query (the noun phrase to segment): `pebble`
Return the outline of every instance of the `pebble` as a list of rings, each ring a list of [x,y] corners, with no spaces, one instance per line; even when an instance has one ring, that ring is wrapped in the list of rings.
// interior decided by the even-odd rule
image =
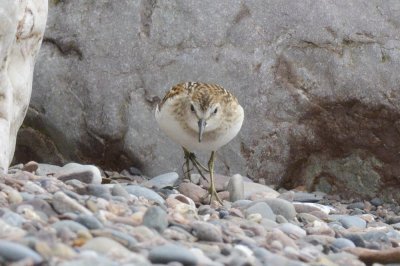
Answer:
[[[290,237],[294,239],[298,239],[306,236],[307,235],[306,231],[298,226],[291,223],[283,223],[285,224],[281,224],[278,228],[280,230]]]
[[[152,190],[138,185],[128,185],[130,186],[126,186],[125,188],[127,192],[134,195],[138,197],[143,197],[149,200],[151,200],[158,203],[159,204],[164,204],[164,200],[159,194]]]
[[[96,166],[92,165],[83,165],[75,163],[70,163],[65,165],[56,172],[55,176],[60,180],[64,182],[68,180],[76,179],[84,183],[89,184],[101,184],[102,180],[101,174],[99,169]]]
[[[188,249],[182,246],[171,244],[167,244],[165,245],[158,246],[151,249],[149,255],[149,260],[153,263],[163,264],[167,264],[171,262],[178,262],[184,265],[190,266],[191,265],[197,265],[198,261],[195,255]]]
[[[178,181],[179,179],[179,175],[175,172],[169,172],[171,173],[167,173],[154,177],[151,179],[143,183],[143,185],[149,188],[161,189],[165,187],[174,187]]]
[[[295,217],[297,213],[293,204],[285,200],[277,198],[272,198],[270,199],[264,199],[263,202],[266,202],[270,207],[274,213],[274,214],[282,216],[288,220],[293,220]]]
[[[36,175],[23,170],[23,165],[11,169],[12,174],[1,176],[0,189],[0,239],[15,246],[0,246],[0,263],[15,265],[32,265],[34,257],[39,265],[44,261],[50,265],[136,265],[145,266],[154,264],[219,266],[226,265],[333,265],[365,265],[359,258],[349,253],[355,249],[383,252],[394,250],[400,245],[399,204],[367,201],[342,200],[338,197],[318,192],[311,193],[293,190],[281,190],[281,194],[265,185],[253,183],[245,177],[237,175],[231,177],[219,175],[218,188],[227,200],[221,205],[202,204],[208,190],[184,180],[179,186],[179,192],[172,187],[178,180],[175,171],[148,180],[145,176],[133,176],[126,170],[122,172],[103,172],[111,183],[105,184],[88,179],[75,178],[85,166],[74,165],[75,177],[66,181],[57,180],[63,168],[49,165],[37,164]],[[207,189],[208,183],[198,180]],[[243,197],[239,194],[243,184]],[[2,256],[5,249],[8,255]]]
[[[157,231],[161,233],[168,227],[168,222],[167,213],[161,208],[157,206],[151,206],[145,213],[143,219],[143,225],[156,230]]]
[[[268,204],[264,202],[256,202],[256,203],[251,205],[250,207],[246,208],[245,213],[246,217],[247,217],[252,214],[258,213],[260,214],[262,218],[270,219],[270,220],[274,221],[276,220],[276,216]]]
[[[366,228],[367,223],[366,222],[365,220],[356,216],[345,216],[341,218],[340,217],[339,221],[343,226],[343,227],[347,229],[352,227],[361,228]]]
[[[231,202],[235,202],[235,201],[244,199],[244,187],[243,178],[241,175],[237,174],[234,174],[229,180],[227,187],[227,189],[229,193],[229,199]]]
[[[23,245],[4,240],[0,240],[0,257],[7,262],[14,262],[22,260],[27,258],[32,259],[32,261],[36,264],[40,264],[43,260],[43,258],[36,252],[30,249]]]
[[[193,222],[191,226],[193,235],[197,237],[199,241],[221,242],[222,242],[222,233],[220,229],[216,226],[210,223],[195,221],[197,222]]]
[[[32,173],[35,173],[38,168],[39,168],[39,164],[37,162],[31,161],[27,163],[23,166],[22,170],[25,171]]]

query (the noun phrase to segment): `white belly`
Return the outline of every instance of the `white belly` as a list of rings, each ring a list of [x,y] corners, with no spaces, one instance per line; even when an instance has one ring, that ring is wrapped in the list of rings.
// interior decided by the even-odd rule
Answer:
[[[156,120],[159,126],[165,134],[175,142],[179,144],[184,147],[190,151],[215,151],[226,144],[230,141],[236,136],[240,129],[242,125],[243,119],[243,109],[242,112],[242,116],[238,118],[237,122],[233,123],[226,131],[222,132],[217,137],[212,140],[203,139],[200,143],[198,140],[198,137],[190,134],[181,127],[180,123],[176,120],[174,116],[170,115],[168,108],[170,106],[163,106],[162,111],[160,112],[157,105],[155,116]]]

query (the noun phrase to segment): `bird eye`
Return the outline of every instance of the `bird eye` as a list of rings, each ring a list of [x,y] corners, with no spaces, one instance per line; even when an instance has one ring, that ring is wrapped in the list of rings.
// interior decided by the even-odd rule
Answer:
[[[192,112],[196,112],[195,111],[193,104],[191,104],[190,108]]]
[[[218,108],[215,108],[214,112],[213,110],[213,114],[216,114],[218,110]]]

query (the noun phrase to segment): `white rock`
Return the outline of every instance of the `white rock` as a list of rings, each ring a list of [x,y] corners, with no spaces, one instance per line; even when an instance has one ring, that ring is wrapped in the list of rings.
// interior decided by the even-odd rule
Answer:
[[[33,70],[35,59],[41,44],[46,23],[48,4],[48,0],[22,0],[18,1],[12,0],[1,0],[0,5],[0,107],[0,165],[1,171],[6,172],[13,157],[15,147],[17,132],[22,123],[29,105],[32,87]]]

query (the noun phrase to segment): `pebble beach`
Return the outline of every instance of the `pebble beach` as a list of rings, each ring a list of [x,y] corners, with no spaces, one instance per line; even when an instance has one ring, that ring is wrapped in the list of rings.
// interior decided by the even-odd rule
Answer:
[[[177,173],[169,172],[153,177],[143,176],[138,169],[132,168],[119,172],[104,171],[94,166],[73,163],[59,166],[31,162],[10,167],[9,173],[0,177],[0,255],[2,265],[60,265],[64,266],[103,265],[205,265],[209,266],[232,265],[286,265],[290,266],[313,265],[400,265],[400,208],[398,204],[377,198],[369,200],[345,199],[319,192],[311,193],[299,190],[275,190],[271,187],[253,182],[249,179],[240,175],[226,176],[216,174],[216,187],[224,204],[208,203],[207,194],[208,182],[196,174],[192,174],[191,181],[182,181]]]

